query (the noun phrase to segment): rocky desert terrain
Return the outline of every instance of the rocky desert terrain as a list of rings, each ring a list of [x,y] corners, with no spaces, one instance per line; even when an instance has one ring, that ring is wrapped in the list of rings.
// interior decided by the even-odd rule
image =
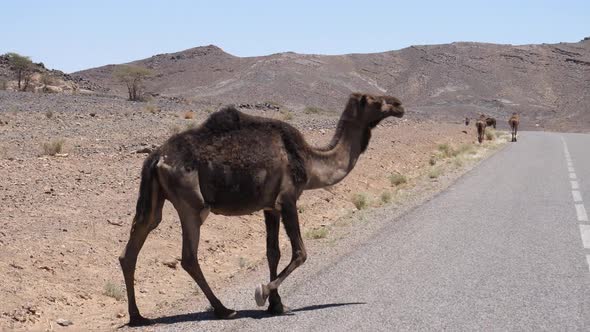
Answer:
[[[111,65],[69,74],[45,68],[41,63],[35,64],[32,89],[17,93],[7,58],[0,57],[0,203],[0,300],[0,329],[5,330],[112,330],[127,322],[126,297],[118,257],[126,243],[135,207],[141,164],[147,153],[174,133],[196,126],[222,105],[233,103],[246,113],[288,121],[301,131],[313,145],[328,144],[348,94],[358,91],[399,96],[406,108],[405,118],[385,121],[374,130],[372,141],[352,173],[343,182],[333,187],[304,193],[298,205],[304,236],[310,248],[338,243],[337,226],[343,223],[354,229],[354,217],[366,211],[404,203],[412,189],[426,188],[451,172],[459,174],[505,142],[501,133],[488,133],[491,140],[475,145],[475,127],[463,125],[463,119],[483,113],[497,117],[500,131],[507,129],[506,120],[513,111],[521,113],[522,129],[588,132],[590,116],[586,108],[590,97],[590,39],[574,43],[519,46],[467,43],[414,47],[376,54],[354,54],[334,56],[286,53],[244,58],[233,56],[212,45],[168,54],[160,54],[131,64],[151,69],[154,75],[145,80],[146,101],[132,102],[125,99],[126,89],[112,75],[118,65]],[[178,217],[167,203],[162,224],[151,233],[140,255],[136,276],[139,306],[147,317],[153,317],[191,296],[203,300],[203,294],[179,265],[181,240]],[[239,217],[210,216],[202,232],[200,258],[207,279],[218,290],[265,263],[265,227],[260,213]],[[53,83],[44,82],[43,74],[51,73]]]
[[[4,281],[0,293],[0,325],[4,329],[28,329],[39,330],[66,329],[57,322],[79,329],[108,330],[124,324],[127,318],[123,279],[117,259],[126,242],[135,206],[141,164],[146,155],[141,152],[161,143],[173,133],[200,124],[211,111],[185,102],[162,98],[147,102],[129,102],[120,97],[59,94],[42,94],[0,91],[0,207],[0,273]],[[300,202],[301,223],[307,242],[337,240],[331,237],[334,224],[362,210],[399,203],[408,188],[434,181],[446,172],[474,162],[495,144],[487,143],[481,148],[476,146],[474,128],[462,124],[442,123],[415,118],[411,111],[404,118],[386,121],[375,130],[371,143],[355,169],[342,183],[328,189],[306,192]],[[187,296],[203,297],[196,285],[179,266],[181,240],[178,217],[167,203],[162,224],[150,236],[140,256],[137,275],[138,301],[144,313],[152,317],[162,309]],[[265,261],[265,233],[261,214],[239,217],[210,216],[203,228],[200,258],[209,281],[217,289]],[[263,103],[257,108],[243,108],[248,113],[286,120],[301,130],[313,145],[321,145],[329,142],[338,117],[337,113],[316,114],[288,113]],[[51,151],[55,145],[61,146],[61,152]]]
[[[194,48],[179,52],[157,55],[130,63],[154,70],[154,76],[146,84],[149,91],[162,96],[187,99],[201,104],[234,103],[273,101],[295,111],[311,106],[337,112],[341,104],[340,97],[354,91],[364,91],[377,94],[387,93],[397,96],[414,109],[415,117],[452,121],[485,113],[505,121],[514,110],[523,116],[523,128],[565,131],[587,131],[590,126],[590,114],[585,107],[590,101],[590,37],[576,43],[528,45],[506,45],[466,42],[437,45],[419,45],[395,51],[370,54],[324,55],[300,54],[289,52],[257,57],[236,57],[213,45]],[[112,77],[116,64],[73,73],[72,77],[80,78],[105,88],[110,94],[124,95],[126,89]]]

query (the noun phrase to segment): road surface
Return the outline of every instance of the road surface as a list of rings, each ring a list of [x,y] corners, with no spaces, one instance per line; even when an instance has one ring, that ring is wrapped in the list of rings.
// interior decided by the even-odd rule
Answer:
[[[240,311],[240,318],[228,321],[215,320],[210,313],[187,314],[161,319],[155,330],[172,331],[206,330],[249,331],[372,331],[433,330],[590,331],[590,226],[585,208],[590,206],[590,135],[524,132],[517,143],[512,143],[463,177],[445,191],[423,205],[389,223],[375,236],[348,255],[310,275],[298,270],[291,279],[287,279],[282,290],[283,301],[295,310],[293,314],[277,317],[267,316],[256,307],[253,296],[254,285],[245,285],[230,293],[233,299],[224,294],[223,301]]]

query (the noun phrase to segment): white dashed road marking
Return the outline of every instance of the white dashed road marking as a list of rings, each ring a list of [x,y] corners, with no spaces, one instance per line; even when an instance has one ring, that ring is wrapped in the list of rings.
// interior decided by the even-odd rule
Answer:
[[[564,149],[565,157],[567,162],[567,166],[572,190],[572,198],[575,204],[574,204],[578,221],[582,223],[588,223],[588,215],[584,206],[582,196],[579,190],[579,181],[571,181],[577,179],[577,177],[565,139],[561,137]],[[583,245],[584,249],[590,249],[590,225],[586,224],[579,224],[580,231]],[[590,271],[590,254],[586,254],[586,259]]]
[[[578,221],[583,222],[588,222],[588,216],[586,212],[585,208],[583,204],[575,204],[576,211],[577,215]]]
[[[590,225],[580,225],[580,230],[584,247],[584,248],[589,249],[590,249]]]
[[[576,190],[573,190],[572,193],[573,198],[574,202],[582,202],[582,197],[580,191]]]

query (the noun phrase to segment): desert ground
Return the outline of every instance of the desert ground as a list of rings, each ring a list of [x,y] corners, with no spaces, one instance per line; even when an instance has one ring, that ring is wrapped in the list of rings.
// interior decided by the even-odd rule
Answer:
[[[0,329],[53,330],[72,329],[112,330],[128,320],[123,277],[117,260],[127,240],[136,202],[141,164],[148,150],[162,143],[173,133],[198,125],[214,109],[197,107],[189,103],[155,99],[150,102],[129,102],[120,97],[30,93],[0,91],[0,274],[4,280],[0,289]],[[402,202],[406,189],[434,181],[447,171],[461,169],[497,147],[497,143],[476,144],[475,128],[461,123],[442,123],[414,119],[409,109],[404,118],[385,121],[374,130],[369,148],[350,175],[342,182],[328,189],[305,192],[298,204],[305,242],[321,242],[330,239],[333,224],[359,211]],[[188,295],[204,297],[194,282],[180,267],[181,235],[178,217],[168,202],[164,210],[163,222],[150,235],[140,255],[136,277],[139,306],[144,314],[152,316]],[[256,266],[265,265],[265,228],[261,213],[238,217],[209,216],[203,228],[199,259],[210,284],[217,290]],[[285,120],[297,127],[313,145],[327,144],[332,136],[339,113],[293,113],[262,108],[245,110],[252,114]],[[57,320],[69,321],[70,327],[59,326]],[[54,156],[51,144],[62,147]],[[289,242],[281,234],[283,248]]]

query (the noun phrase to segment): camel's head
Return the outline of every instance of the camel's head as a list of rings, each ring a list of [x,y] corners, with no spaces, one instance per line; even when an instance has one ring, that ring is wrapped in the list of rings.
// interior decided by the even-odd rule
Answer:
[[[354,111],[351,115],[355,121],[374,127],[382,120],[390,116],[401,117],[404,115],[404,109],[399,99],[389,96],[377,96],[366,94],[355,93],[350,96],[349,105],[357,107],[350,108]]]

